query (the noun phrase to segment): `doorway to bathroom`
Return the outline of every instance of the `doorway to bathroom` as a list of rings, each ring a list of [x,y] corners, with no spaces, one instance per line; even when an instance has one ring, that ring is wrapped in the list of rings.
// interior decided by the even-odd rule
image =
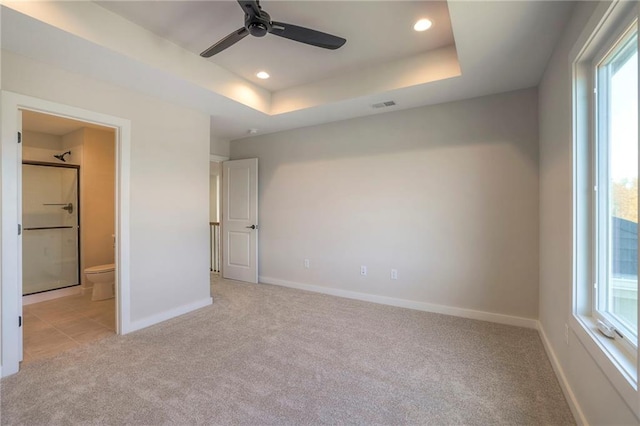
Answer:
[[[69,349],[87,344],[116,334],[115,275],[115,131],[111,128],[27,110],[22,112],[22,253],[23,363],[54,356]]]
[[[25,151],[22,141],[23,125],[23,113],[28,112],[40,113],[45,116],[72,120],[83,123],[87,128],[95,125],[112,130],[111,143],[115,143],[115,198],[114,214],[115,218],[115,238],[110,241],[111,248],[114,252],[115,298],[110,300],[115,309],[115,317],[109,316],[117,334],[125,334],[133,330],[130,308],[130,225],[131,120],[3,90],[0,94],[0,147],[1,151],[0,186],[5,201],[0,206],[0,224],[2,235],[0,255],[2,267],[0,271],[1,305],[0,342],[1,376],[5,377],[17,373],[23,358],[23,258],[22,247],[24,234],[22,228],[22,163]],[[52,162],[61,159],[50,155],[59,155],[66,160],[57,163],[71,163],[72,154],[62,155],[70,149],[61,149],[49,153],[46,158],[34,161]],[[83,230],[82,206],[80,206],[80,230]],[[77,291],[79,286],[69,288],[54,291]],[[63,299],[43,301],[49,304]],[[84,309],[75,309],[93,317]],[[81,193],[79,198],[86,201],[86,197]],[[82,185],[83,177],[80,172],[79,179]],[[54,292],[45,292],[40,295],[50,294]],[[85,296],[89,297],[90,293],[85,291]],[[49,315],[41,313],[40,317]]]

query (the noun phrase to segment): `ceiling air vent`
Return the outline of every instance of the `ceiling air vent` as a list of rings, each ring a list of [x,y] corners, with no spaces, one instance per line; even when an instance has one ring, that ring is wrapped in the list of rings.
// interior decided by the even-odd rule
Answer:
[[[397,104],[393,101],[387,101],[378,103],[372,105],[372,108],[377,109],[381,108],[385,108],[393,106],[394,106]]]

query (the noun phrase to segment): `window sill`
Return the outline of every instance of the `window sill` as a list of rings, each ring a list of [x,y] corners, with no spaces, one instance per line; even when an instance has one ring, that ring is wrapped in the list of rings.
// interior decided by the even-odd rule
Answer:
[[[578,338],[580,342],[604,373],[632,411],[640,418],[640,401],[638,397],[637,383],[638,371],[637,359],[620,343],[614,340],[605,337],[596,329],[596,321],[591,317],[573,314],[570,323],[571,329]]]

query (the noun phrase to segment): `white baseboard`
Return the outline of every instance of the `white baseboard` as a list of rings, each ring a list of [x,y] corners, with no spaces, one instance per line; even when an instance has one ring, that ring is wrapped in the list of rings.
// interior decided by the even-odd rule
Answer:
[[[534,329],[538,329],[538,321],[534,319],[459,308],[389,297],[357,292],[334,288],[294,282],[277,279],[263,276],[259,276],[259,282],[304,290],[347,298],[405,308],[460,317],[485,321]]]
[[[122,331],[122,334],[126,334],[130,332],[136,331],[150,326],[190,312],[210,305],[213,303],[213,299],[210,297],[202,300],[177,307],[143,319],[131,322],[126,329]]]
[[[573,415],[578,425],[588,426],[588,423],[580,406],[567,380],[563,370],[540,322],[538,320],[538,331],[544,347],[552,366]]]

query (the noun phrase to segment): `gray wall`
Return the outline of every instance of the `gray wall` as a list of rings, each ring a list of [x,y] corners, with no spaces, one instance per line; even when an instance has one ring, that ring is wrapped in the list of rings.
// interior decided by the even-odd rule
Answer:
[[[565,342],[564,328],[571,314],[573,237],[572,232],[572,123],[570,51],[596,6],[596,2],[579,3],[569,24],[549,63],[539,89],[540,125],[540,309],[539,318],[544,332],[567,378],[568,382],[587,421],[591,424],[637,424],[638,421],[575,335],[571,332],[568,346]]]
[[[389,113],[235,141],[231,145],[231,159],[259,157],[259,223],[260,277],[270,281],[278,280],[527,318],[536,318],[538,311],[538,141],[537,90],[529,89],[440,105]],[[360,265],[368,265],[368,277],[359,276]],[[398,269],[399,280],[390,280],[390,268]],[[303,258],[310,258],[311,269],[303,269]]]

